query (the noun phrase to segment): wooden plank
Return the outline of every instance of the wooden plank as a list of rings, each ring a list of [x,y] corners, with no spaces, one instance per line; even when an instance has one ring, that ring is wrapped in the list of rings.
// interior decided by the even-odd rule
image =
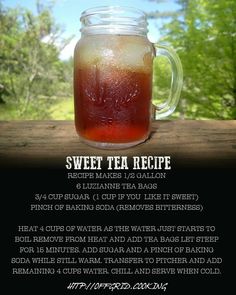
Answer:
[[[42,165],[45,163],[49,164],[62,163],[67,155],[125,155],[129,156],[136,155],[170,155],[178,160],[192,161],[205,160],[209,161],[236,160],[236,121],[231,120],[227,121],[221,121],[211,120],[207,121],[187,120],[177,120],[175,121],[161,121],[153,122],[151,137],[148,141],[135,147],[124,150],[107,151],[89,147],[80,141],[79,136],[75,133],[74,123],[71,121],[4,121],[0,122],[0,163],[7,163],[22,164],[33,163]]]

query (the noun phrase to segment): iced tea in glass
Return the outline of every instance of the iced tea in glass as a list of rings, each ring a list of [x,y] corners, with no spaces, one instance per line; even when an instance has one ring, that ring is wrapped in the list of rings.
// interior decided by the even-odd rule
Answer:
[[[141,12],[135,9],[116,7],[103,7],[86,11],[82,14],[81,21],[83,25],[81,30],[82,36],[75,49],[74,60],[74,89],[75,123],[76,129],[82,140],[88,144],[96,147],[105,148],[124,148],[136,145],[146,140],[149,136],[150,132],[152,105],[151,101],[152,97],[152,77],[153,59],[156,54],[156,47],[146,38],[147,26],[145,15]],[[168,52],[166,48],[160,48],[160,54]],[[160,113],[160,108],[155,110]]]

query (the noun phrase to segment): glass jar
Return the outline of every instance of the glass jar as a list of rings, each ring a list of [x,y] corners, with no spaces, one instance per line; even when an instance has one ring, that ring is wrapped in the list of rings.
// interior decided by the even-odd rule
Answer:
[[[82,25],[81,32],[81,38],[75,47],[74,62],[74,91],[75,123],[76,129],[82,141],[94,147],[109,149],[117,149],[130,147],[145,141],[150,136],[151,118],[162,118],[172,113],[176,108],[179,98],[182,85],[182,68],[178,56],[171,49],[164,46],[152,44],[147,37],[147,22],[146,15],[141,11],[133,8],[123,7],[100,7],[87,10],[82,13],[81,20]],[[167,57],[172,67],[172,78],[170,95],[166,102],[159,106],[152,105],[152,86],[153,58],[158,55],[163,55]]]

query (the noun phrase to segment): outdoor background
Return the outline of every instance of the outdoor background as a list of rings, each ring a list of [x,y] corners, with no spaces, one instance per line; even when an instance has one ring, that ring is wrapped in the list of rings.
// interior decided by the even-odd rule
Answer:
[[[149,41],[164,43],[175,48],[182,62],[184,73],[184,85],[179,106],[172,118],[195,119],[236,119],[236,0],[130,0],[110,1],[88,0],[57,0],[53,1],[39,0],[0,0],[0,120],[29,119],[73,119],[73,49],[80,36],[80,16],[83,10],[96,6],[107,5],[124,5],[138,8],[146,12],[149,18]],[[159,59],[155,64],[154,88],[153,95],[160,100],[167,95],[170,82],[170,71],[169,66],[165,59]]]

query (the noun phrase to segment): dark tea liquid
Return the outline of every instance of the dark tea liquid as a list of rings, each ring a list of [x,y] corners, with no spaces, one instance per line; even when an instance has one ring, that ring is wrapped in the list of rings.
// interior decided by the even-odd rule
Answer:
[[[81,138],[93,146],[101,146],[106,148],[119,146],[120,147],[128,147],[143,141],[149,136],[150,122],[150,115],[152,83],[152,64],[154,53],[153,45],[144,37],[139,36],[119,35],[111,35],[113,34],[101,35],[86,35],[80,40],[75,49],[74,64],[74,91],[75,113],[75,123],[76,129]]]
[[[95,65],[91,65],[80,69],[75,69],[74,84],[75,108],[75,123],[77,131],[83,138],[92,141],[115,143],[123,143],[147,139],[149,133],[150,119],[151,90],[152,76],[150,72],[134,71],[131,69],[120,69],[116,67],[108,66],[100,68]]]

